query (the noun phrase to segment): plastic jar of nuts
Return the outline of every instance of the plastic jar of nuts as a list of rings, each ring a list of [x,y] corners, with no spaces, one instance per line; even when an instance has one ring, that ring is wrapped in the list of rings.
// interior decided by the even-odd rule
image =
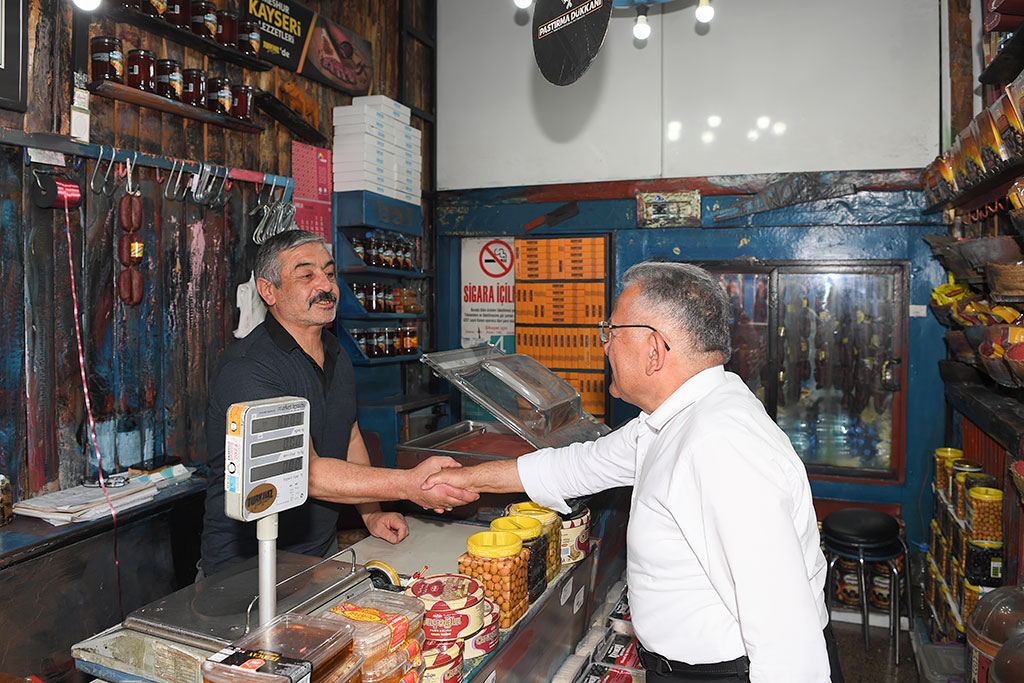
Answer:
[[[929,552],[932,557],[935,557],[937,550],[937,543],[940,532],[937,519],[933,518],[930,523],[929,528]]]
[[[527,567],[527,582],[529,602],[533,604],[543,593],[547,587],[547,555],[548,541],[540,521],[534,518],[521,515],[513,515],[497,518],[491,522],[490,527],[492,531],[505,531],[513,533],[521,538],[523,545],[529,552],[529,557]]]
[[[963,593],[962,617],[966,623],[981,597],[995,589],[992,587],[988,587],[975,585],[965,578]]]
[[[487,531],[474,534],[467,539],[467,552],[460,556],[458,563],[460,573],[478,580],[483,584],[486,597],[494,601],[499,606],[499,628],[508,629],[526,612],[529,605],[527,583],[528,550],[524,549],[521,539],[514,533]]]
[[[961,458],[952,461],[951,470],[951,499],[958,517],[963,518],[965,514],[966,494],[965,481],[967,472],[975,473],[982,472],[982,467],[981,463],[971,460]],[[962,474],[966,475],[963,477],[959,476]]]
[[[949,477],[951,462],[957,459],[963,458],[963,451],[958,448],[937,448],[934,453],[935,461],[935,483],[936,489],[944,493],[948,500],[949,492],[948,488],[949,484]]]
[[[984,487],[975,487],[969,490],[967,498],[967,521],[970,532],[971,538],[977,541],[1003,541],[1002,520],[1003,492],[999,489]]]
[[[967,580],[976,585],[996,587],[1002,584],[1002,564],[1003,546],[1002,542],[984,541],[968,539],[966,544],[963,565],[964,573]]]
[[[561,569],[560,545],[561,525],[560,517],[555,511],[532,502],[510,504],[506,511],[509,515],[522,515],[535,518],[541,522],[544,533],[548,535],[547,568],[547,577],[549,584]]]

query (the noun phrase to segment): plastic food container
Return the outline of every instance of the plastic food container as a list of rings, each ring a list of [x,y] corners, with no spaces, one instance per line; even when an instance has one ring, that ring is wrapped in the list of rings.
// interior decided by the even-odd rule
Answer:
[[[362,683],[415,683],[417,674],[409,662],[405,652],[396,651],[378,659],[374,662],[363,666]],[[407,679],[407,674],[412,674]]]
[[[425,608],[422,600],[402,594],[387,591],[373,590],[352,599],[352,603],[360,607],[378,610],[384,613],[401,616],[407,623],[407,637],[417,634],[422,627],[425,613]]]
[[[999,587],[1002,583],[1002,564],[1003,546],[1002,542],[982,541],[968,539],[965,548],[963,567],[966,579],[979,586]]]
[[[257,653],[275,653],[282,657],[310,663],[312,667],[312,683],[334,682],[349,665],[347,661],[352,653],[352,626],[331,620],[286,612],[212,656],[202,665],[204,680],[212,680],[207,674],[237,673],[243,665],[248,669],[269,673],[279,673],[279,667],[288,666],[267,657],[261,657]],[[253,661],[265,660],[254,668]]]
[[[995,588],[975,585],[965,578],[963,589],[963,603],[961,607],[961,612],[965,622],[969,619],[972,613],[981,597],[995,589]]]
[[[960,458],[952,461],[950,477],[952,481],[950,483],[951,501],[958,517],[963,518],[965,514],[966,495],[965,484],[965,477],[961,479],[960,474],[965,474],[969,472],[976,473],[981,473],[983,469],[981,463],[972,460]]]
[[[971,538],[977,541],[1003,541],[1002,520],[1003,492],[999,489],[984,487],[974,487],[968,492],[967,521],[970,532]]]
[[[570,516],[562,521],[560,533],[560,564],[572,564],[580,561],[586,557],[589,549],[589,533],[590,513],[587,507],[581,505],[572,509]]]
[[[458,560],[460,573],[473,577],[483,584],[486,597],[497,603],[500,612],[499,628],[508,628],[524,614],[529,605],[527,585],[527,568],[529,551],[523,548],[522,541],[515,533],[486,531],[474,534],[467,539],[467,551]]]
[[[959,449],[946,447],[948,448],[939,448],[934,451],[935,463],[935,478],[936,488],[944,493],[948,501],[949,493],[949,478],[951,470],[951,461],[958,459],[963,458],[963,451]]]
[[[426,665],[422,679],[422,683],[460,683],[463,677],[464,645],[462,640],[448,641],[435,641],[427,640],[424,649],[424,659]]]
[[[929,524],[929,553],[933,558],[936,554],[937,550],[937,542],[940,532],[938,522],[934,517]]]
[[[424,608],[420,600],[408,596],[395,594],[384,591],[370,591],[347,602],[340,603],[321,616],[330,619],[336,619],[353,626],[353,651],[364,656],[367,664],[372,664],[385,655],[398,650],[406,651],[409,658],[417,658],[421,655],[419,643],[423,640],[422,627]]]
[[[464,659],[471,659],[483,656],[493,651],[497,647],[499,640],[499,610],[495,602],[485,599],[484,604],[483,625],[477,633],[465,639],[464,644]]]
[[[421,600],[425,608],[422,630],[427,639],[448,641],[467,637],[479,631],[483,622],[483,602],[485,597],[483,585],[471,577],[457,574],[442,574],[425,577],[415,581],[406,588],[406,594]]]
[[[535,518],[542,522],[544,533],[548,535],[547,576],[549,582],[557,575],[561,568],[560,549],[560,518],[555,511],[532,502],[524,502],[510,505],[506,511],[509,515],[522,515]]]
[[[108,80],[118,83],[122,83],[124,68],[122,46],[120,39],[106,36],[98,36],[90,39],[91,77],[93,81]]]
[[[547,560],[548,538],[544,533],[542,524],[538,519],[521,515],[513,515],[498,518],[491,522],[490,527],[492,531],[504,531],[513,533],[521,538],[523,545],[529,552],[527,567],[527,582],[529,602],[533,603],[543,594],[547,587]]]

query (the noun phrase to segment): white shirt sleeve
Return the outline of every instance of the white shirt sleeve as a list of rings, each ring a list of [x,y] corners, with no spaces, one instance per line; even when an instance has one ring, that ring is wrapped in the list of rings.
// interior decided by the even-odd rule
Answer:
[[[572,444],[566,447],[542,449],[517,458],[518,472],[525,491],[533,502],[565,514],[571,511],[565,500],[620,486],[632,486],[635,480],[637,434],[642,417],[638,417],[611,433],[594,441]]]
[[[812,595],[802,547],[793,519],[793,483],[787,470],[767,453],[765,441],[748,439],[743,431],[696,440],[686,445],[693,455],[676,475],[693,479],[703,520],[676,519],[689,538],[703,537],[705,548],[697,553],[717,593],[738,622],[750,662],[751,683],[820,683],[830,681],[830,672],[818,606],[824,595]]]

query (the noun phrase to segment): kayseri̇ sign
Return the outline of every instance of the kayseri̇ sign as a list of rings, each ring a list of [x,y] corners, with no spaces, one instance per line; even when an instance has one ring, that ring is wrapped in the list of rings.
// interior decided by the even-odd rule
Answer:
[[[613,0],[537,0],[533,16],[533,42],[536,61],[541,72],[547,80],[556,85],[567,85],[578,80],[589,67],[603,44],[606,34],[613,3]]]
[[[292,0],[248,0],[247,11],[249,18],[257,22],[261,30],[262,40],[260,58],[347,93],[361,95],[368,93],[373,74],[372,47],[368,41],[349,30],[338,26],[323,16]]]

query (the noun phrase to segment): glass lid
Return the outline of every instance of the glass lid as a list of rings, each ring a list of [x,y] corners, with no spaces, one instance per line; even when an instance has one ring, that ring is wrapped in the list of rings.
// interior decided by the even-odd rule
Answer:
[[[593,440],[611,431],[607,426],[582,409],[579,393],[566,382],[529,356],[518,354],[507,355],[493,345],[483,345],[475,347],[423,354],[422,361],[535,447],[558,447],[577,442]]]

